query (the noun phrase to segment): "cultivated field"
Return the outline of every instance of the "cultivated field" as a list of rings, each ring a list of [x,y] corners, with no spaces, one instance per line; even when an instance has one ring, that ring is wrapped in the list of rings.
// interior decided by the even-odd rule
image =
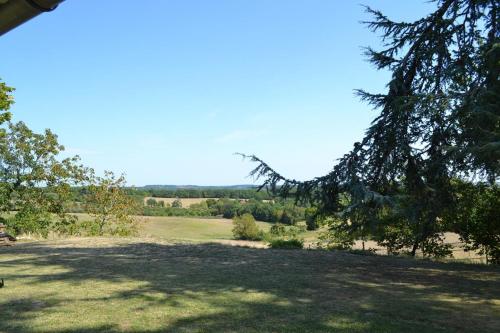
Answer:
[[[0,332],[46,333],[151,332],[419,332],[500,332],[500,272],[497,268],[479,265],[447,264],[380,256],[362,256],[338,252],[254,249],[215,244],[174,244],[150,239],[76,238],[66,240],[31,242],[0,248],[0,274],[5,280],[5,287],[0,290]]]

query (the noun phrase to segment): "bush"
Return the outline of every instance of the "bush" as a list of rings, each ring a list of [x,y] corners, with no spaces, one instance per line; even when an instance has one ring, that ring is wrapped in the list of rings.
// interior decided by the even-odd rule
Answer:
[[[233,224],[234,226],[232,231],[235,239],[248,240],[258,240],[262,239],[262,233],[258,228],[254,218],[251,214],[244,214],[241,216],[235,217],[233,220]]]
[[[291,239],[287,239],[277,238],[269,241],[270,247],[274,249],[302,249],[304,244],[302,239],[293,238]]]
[[[182,208],[182,201],[180,199],[176,199],[171,203],[171,207],[176,208]]]
[[[272,226],[271,227],[269,231],[269,236],[272,238],[280,238],[278,237],[287,238],[297,238],[298,235],[305,232],[306,230],[305,226],[301,225],[289,226],[279,223],[277,223]]]
[[[287,211],[283,211],[283,212],[280,219],[280,223],[284,224],[291,225],[295,222],[292,216],[289,215]]]
[[[146,201],[146,205],[150,207],[154,207],[158,205],[157,201],[155,199],[151,198],[150,198]]]
[[[317,208],[315,207],[310,207],[305,209],[305,218],[307,229],[308,230],[316,230],[318,227],[318,221],[317,223],[318,215]]]
[[[317,247],[320,248],[330,250],[350,250],[355,243],[355,236],[350,230],[348,225],[344,224],[334,220],[329,223],[331,223],[329,229],[320,233],[318,237]]]
[[[285,225],[284,225],[280,223],[275,223],[277,224],[272,225],[270,229],[269,233],[273,236],[281,237],[286,235],[287,231]]]
[[[346,251],[349,253],[359,255],[372,256],[376,256],[377,254],[377,250],[374,248],[369,248],[364,250],[362,249],[350,249]]]

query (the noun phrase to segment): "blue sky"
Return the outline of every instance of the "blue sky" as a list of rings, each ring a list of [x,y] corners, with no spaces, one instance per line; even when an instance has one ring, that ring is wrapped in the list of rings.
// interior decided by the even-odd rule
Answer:
[[[377,112],[360,102],[353,92],[356,87],[375,92],[383,91],[389,74],[377,71],[363,58],[361,46],[379,46],[378,37],[359,23],[369,18],[359,3],[379,9],[395,20],[412,20],[428,13],[434,5],[420,0],[367,0],[363,1],[317,0],[155,0],[141,1],[119,0],[67,0],[55,11],[38,17],[0,38],[0,78],[17,89],[15,95],[16,103],[12,109],[15,120],[21,120],[37,131],[50,127],[67,148],[66,155],[79,154],[85,164],[101,172],[105,169],[125,173],[130,184],[180,184],[221,185],[251,183],[247,175],[253,165],[232,154],[238,152],[258,155],[286,176],[302,180],[327,173],[338,158],[348,151],[362,135]]]

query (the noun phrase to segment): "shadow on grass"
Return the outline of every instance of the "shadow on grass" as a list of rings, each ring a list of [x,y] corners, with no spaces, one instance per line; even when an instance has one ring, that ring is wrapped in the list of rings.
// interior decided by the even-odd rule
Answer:
[[[218,244],[179,245],[165,245],[153,243],[139,243],[105,246],[57,247],[44,243],[30,243],[0,250],[0,274],[21,291],[24,286],[43,290],[55,283],[65,289],[49,290],[43,296],[26,294],[18,299],[4,299],[0,289],[0,332],[94,333],[103,332],[319,332],[500,332],[500,270],[492,267],[458,264],[444,264],[386,257],[354,255],[338,252],[268,250],[232,247]],[[82,321],[69,327],[53,319],[45,324],[39,316],[71,315],[72,304],[77,298],[78,306],[100,304],[108,317],[106,324],[82,314]],[[131,313],[138,321],[128,320],[127,315],[112,315],[129,305],[134,307]],[[160,314],[151,321],[140,316],[152,312]],[[126,288],[111,288],[128,283]]]

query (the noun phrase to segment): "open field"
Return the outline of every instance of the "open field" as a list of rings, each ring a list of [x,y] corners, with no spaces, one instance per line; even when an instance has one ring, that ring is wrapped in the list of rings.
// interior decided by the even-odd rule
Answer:
[[[140,236],[170,241],[205,242],[209,241],[212,242],[231,244],[239,243],[254,247],[267,247],[261,242],[252,242],[232,241],[232,220],[228,219],[218,218],[184,217],[152,217],[138,216],[137,218],[141,221]],[[445,242],[454,244],[453,258],[446,258],[445,261],[462,261],[480,263],[485,263],[485,258],[473,251],[465,252],[462,248],[457,235],[453,233],[446,233]],[[321,230],[307,231],[299,236],[304,239],[305,247],[315,247]],[[375,241],[366,241],[364,247],[377,249],[377,254],[386,254],[386,250],[377,245]],[[261,230],[268,231],[272,223],[256,221],[256,223]],[[80,220],[85,220],[91,218],[86,214],[76,214]],[[361,241],[357,241],[353,248],[356,249],[361,249],[362,245]]]
[[[233,227],[232,220],[219,218],[200,218],[178,217],[142,217],[143,221],[141,231],[141,235],[157,238],[164,240],[210,241],[227,240],[233,239],[232,229]],[[259,228],[267,232],[272,224],[264,222],[257,222]]]
[[[13,247],[0,248],[0,274],[5,280],[5,287],[0,290],[0,332],[88,333],[107,332],[367,332],[500,332],[500,272],[498,268],[479,265],[446,264],[379,256],[362,256],[338,252],[252,249],[216,244],[174,244],[148,239],[76,238],[64,240],[21,243]]]
[[[168,217],[136,216],[141,223],[139,235],[142,237],[156,239],[164,241],[187,242],[213,242],[262,248],[267,247],[263,242],[255,242],[237,241],[233,240],[232,229],[232,220],[220,218],[186,217]],[[452,243],[454,247],[453,252],[453,258],[446,258],[442,261],[456,261],[470,263],[485,263],[485,257],[473,251],[464,251],[460,242],[457,234],[451,233],[445,233],[445,243]],[[315,248],[317,243],[319,234],[325,229],[303,232],[299,237],[304,239],[305,248]],[[385,255],[387,251],[372,240],[365,242],[365,248],[372,248],[376,249],[378,254]],[[256,221],[256,223],[261,230],[268,231],[272,223]],[[89,214],[76,213],[75,215],[82,221],[86,220],[90,218]],[[352,249],[362,249],[362,241],[357,241]],[[22,235],[20,239],[32,239]]]
[[[233,225],[231,219],[215,218],[190,217],[148,216],[136,216],[137,220],[140,221],[140,228],[139,233],[141,237],[154,238],[161,240],[174,241],[205,242],[210,241],[229,240],[233,239],[232,229]],[[268,231],[272,224],[258,221],[257,224],[261,230]],[[87,214],[77,213],[78,220],[84,221],[92,218]]]

